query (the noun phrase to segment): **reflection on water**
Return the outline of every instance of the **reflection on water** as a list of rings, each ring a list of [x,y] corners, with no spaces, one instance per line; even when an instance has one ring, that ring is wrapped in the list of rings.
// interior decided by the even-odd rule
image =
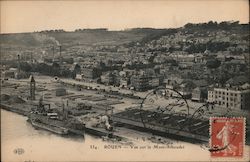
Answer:
[[[36,156],[38,157],[42,155],[51,155],[55,157],[55,159],[64,159],[62,157],[70,153],[72,154],[67,156],[69,157],[75,154],[75,157],[78,157],[78,152],[81,156],[81,149],[89,149],[90,145],[103,145],[106,143],[99,138],[85,135],[85,137],[77,135],[71,135],[61,136],[41,129],[37,129],[33,128],[31,124],[25,120],[28,118],[14,113],[3,110],[1,110],[1,128],[2,132],[1,134],[2,148],[5,148],[2,153],[3,157],[9,159],[9,155],[13,157],[13,150],[17,148],[22,148],[26,151],[23,156],[26,154],[29,160],[31,154],[33,154],[32,158]]]
[[[15,114],[15,113],[10,112],[3,110],[1,110],[1,115],[2,117],[1,122],[1,126],[4,131],[2,134],[2,140],[5,142],[9,141],[14,140],[17,138],[43,138],[41,137],[55,138],[67,140],[72,141],[78,141],[84,142],[84,138],[83,136],[73,135],[74,134],[62,136],[40,129],[37,129],[33,127],[30,123],[26,121],[27,119],[27,117]]]

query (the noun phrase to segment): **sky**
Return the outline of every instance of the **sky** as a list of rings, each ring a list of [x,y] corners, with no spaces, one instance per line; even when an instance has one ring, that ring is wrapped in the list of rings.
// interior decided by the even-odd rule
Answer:
[[[211,20],[219,22],[224,21],[240,21],[240,23],[249,23],[249,4],[248,0],[167,0],[122,0],[118,1],[113,0],[95,1],[86,0],[42,1],[30,1],[13,0],[6,1],[0,0],[0,33],[17,33],[56,29],[63,29],[67,31],[72,31],[81,28],[107,28],[110,30],[121,30],[129,28],[141,27],[164,28],[169,28],[180,27],[188,23],[196,23],[207,22]]]

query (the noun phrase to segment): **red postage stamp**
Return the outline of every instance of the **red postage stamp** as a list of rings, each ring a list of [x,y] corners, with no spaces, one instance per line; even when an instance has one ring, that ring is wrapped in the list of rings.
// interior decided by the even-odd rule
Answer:
[[[237,118],[235,118],[214,117],[210,118],[210,147],[211,157],[223,157],[225,158],[230,157],[234,157],[238,158],[243,157],[243,151],[245,143],[245,118],[235,117]]]

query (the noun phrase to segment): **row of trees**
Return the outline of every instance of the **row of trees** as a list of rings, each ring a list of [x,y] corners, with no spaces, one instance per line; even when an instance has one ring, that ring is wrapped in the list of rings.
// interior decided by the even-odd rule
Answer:
[[[34,32],[37,33],[56,33],[67,32],[65,30],[61,29],[57,29],[53,30],[46,30]]]
[[[44,75],[55,76],[69,77],[71,78],[75,77],[74,74],[75,76],[74,72],[71,71],[67,69],[62,69],[58,63],[54,63],[51,65],[50,65],[43,63],[36,63],[30,64],[26,62],[21,62],[20,64],[20,68],[21,70],[29,73],[33,72],[37,72]],[[12,64],[11,67],[16,68],[17,68],[17,66],[16,64]]]
[[[218,23],[216,21],[212,22],[214,21],[210,21],[207,23],[201,23],[195,24],[189,23],[184,26],[184,27],[188,29],[193,28],[207,28],[205,29],[209,28],[212,29],[217,28],[226,29],[224,30],[229,29],[230,29],[230,28],[239,26],[239,21],[225,21]]]

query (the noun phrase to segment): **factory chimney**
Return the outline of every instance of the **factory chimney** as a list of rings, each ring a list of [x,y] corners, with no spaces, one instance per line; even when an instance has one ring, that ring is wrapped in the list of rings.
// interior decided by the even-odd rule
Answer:
[[[56,47],[52,46],[52,59],[54,62],[54,54],[55,50],[54,52],[55,48]]]
[[[59,51],[60,57],[59,55],[60,67],[62,65],[62,61],[61,50],[62,46],[60,44],[59,46]]]
[[[30,61],[32,64],[33,60],[33,55],[31,51],[30,53]]]
[[[20,75],[20,55],[18,53],[18,72]]]
[[[36,89],[35,81],[33,75],[31,75],[30,80],[30,98],[31,100],[35,100],[35,87]]]
[[[68,112],[67,109],[65,108],[65,104],[64,103],[62,104],[62,108],[63,108],[62,113],[63,113],[63,119],[65,120],[66,119],[68,118]],[[67,101],[68,102],[68,101]],[[67,103],[68,104],[68,103]],[[66,106],[67,106],[67,105]]]

